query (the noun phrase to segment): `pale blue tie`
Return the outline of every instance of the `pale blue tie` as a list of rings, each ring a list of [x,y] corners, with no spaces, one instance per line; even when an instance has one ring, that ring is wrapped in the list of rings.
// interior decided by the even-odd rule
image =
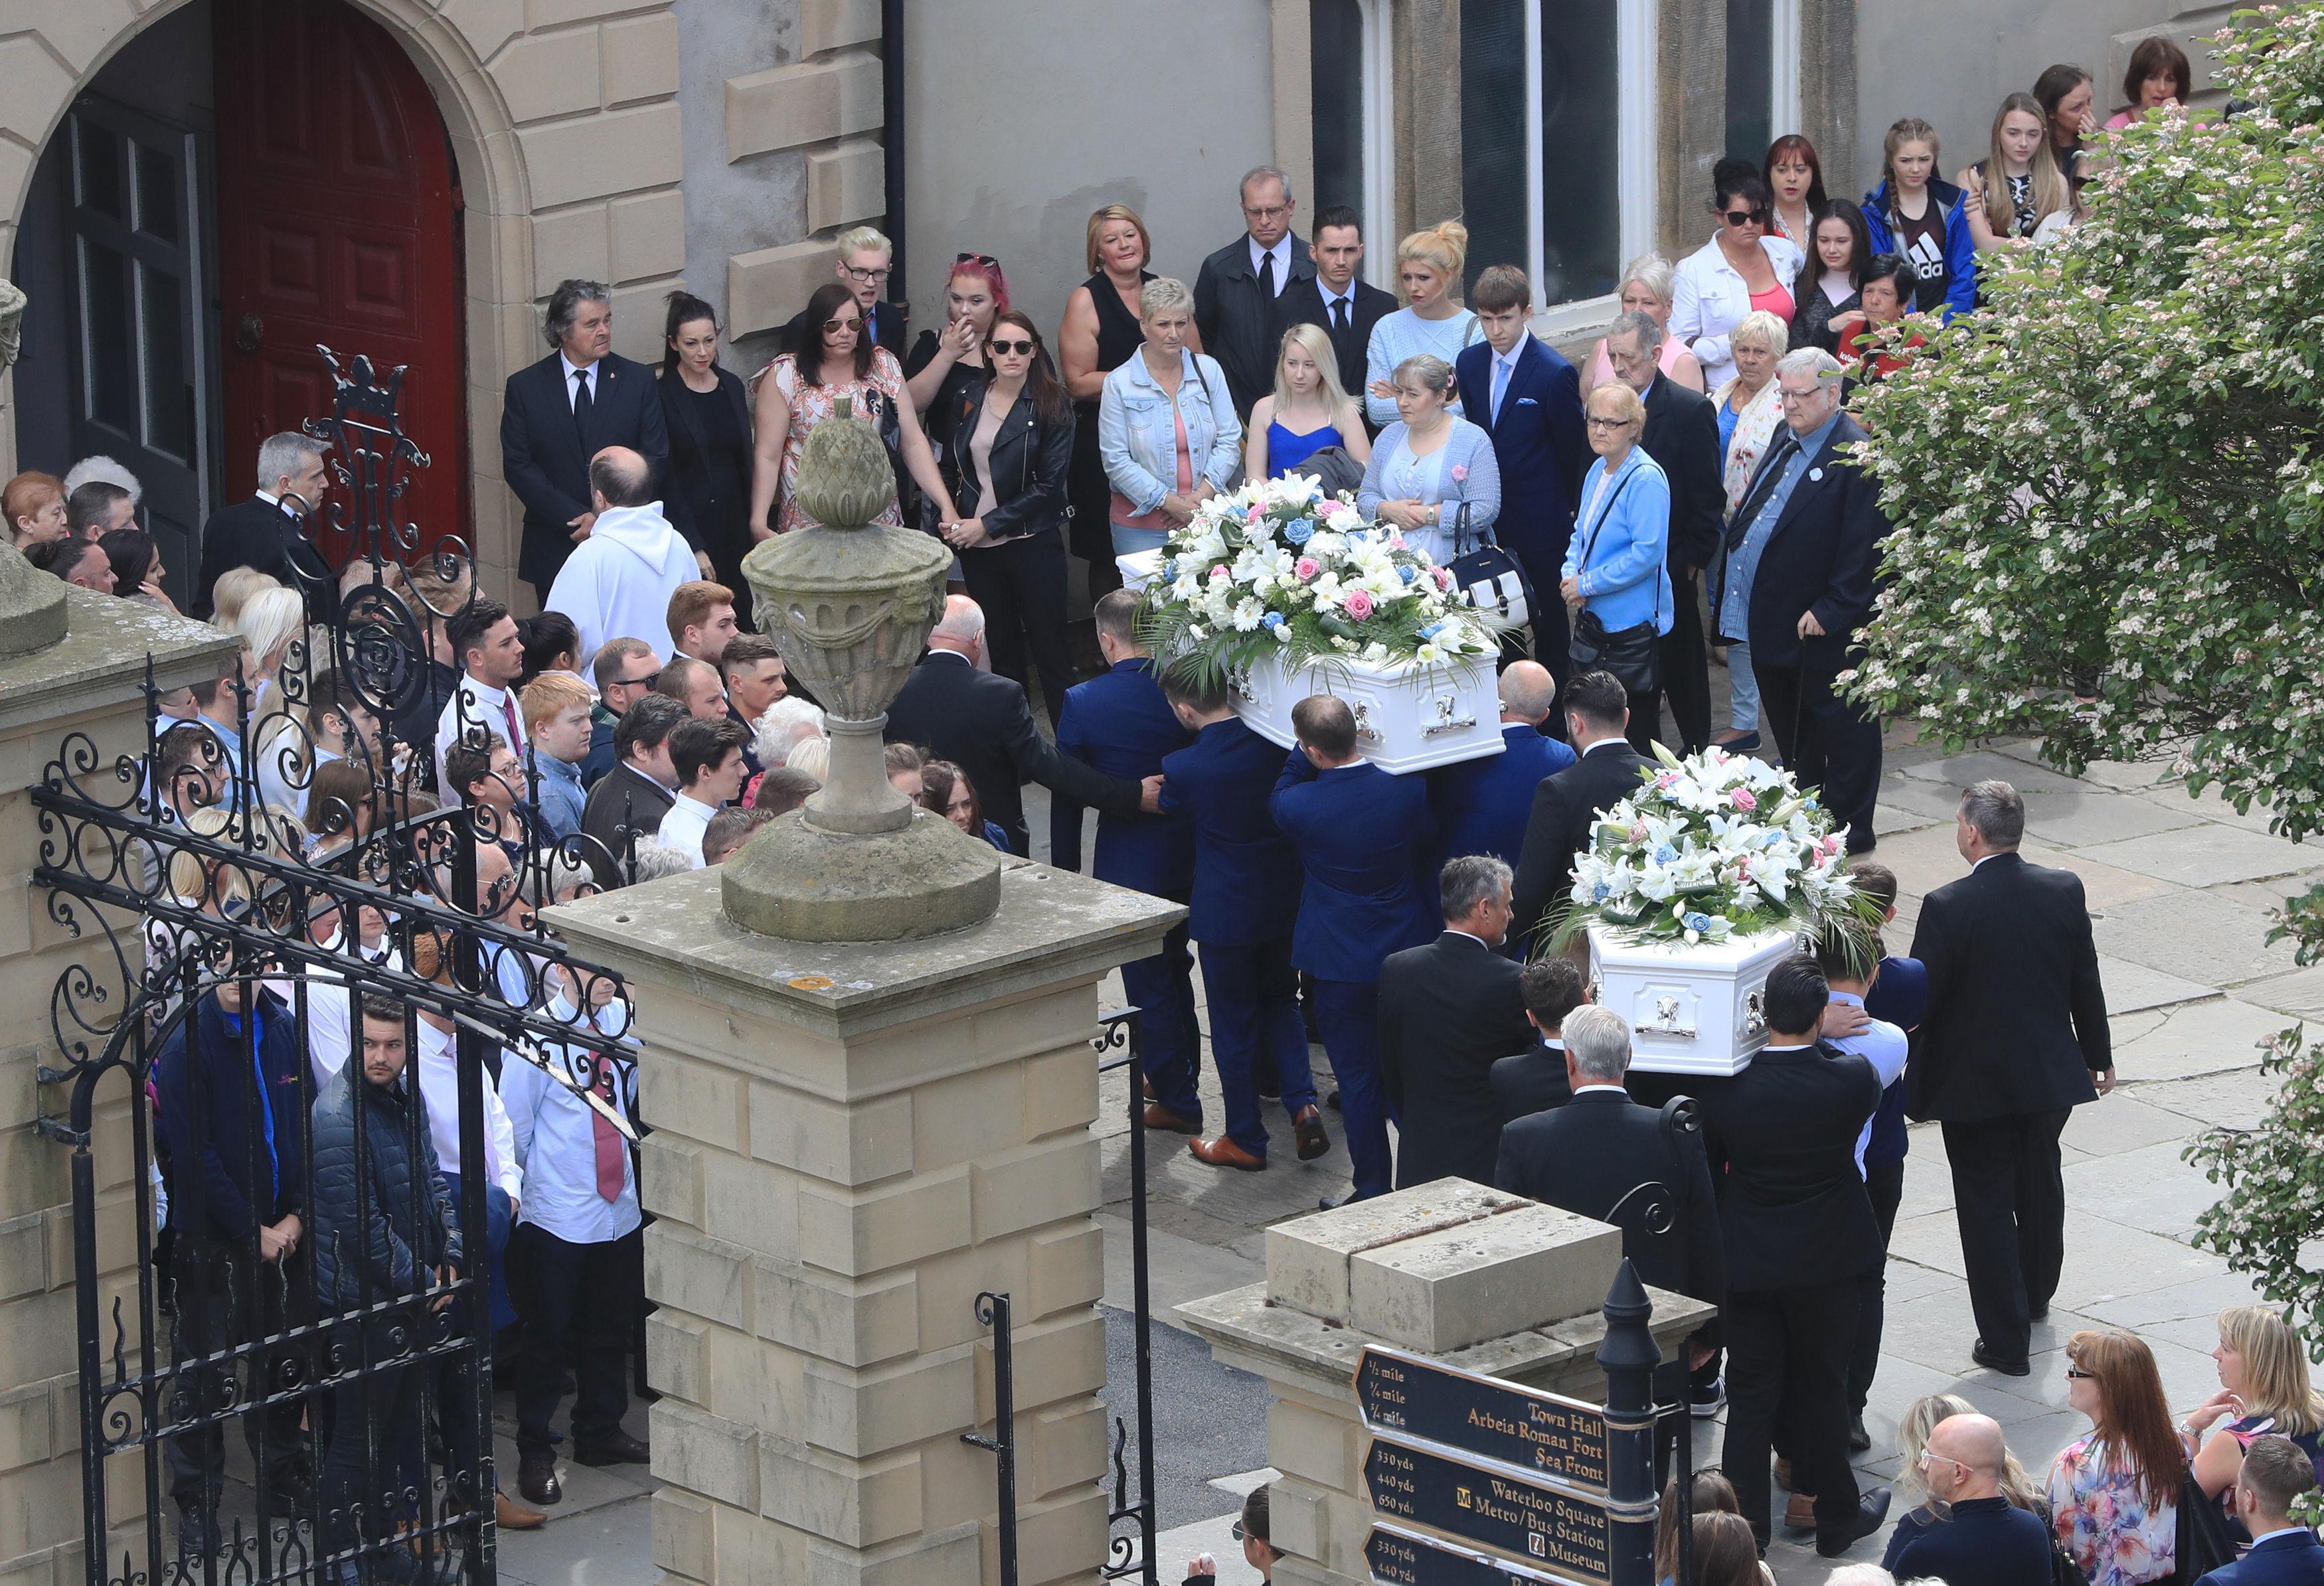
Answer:
[[[1510,365],[1508,360],[1497,357],[1495,361],[1495,373],[1490,401],[1490,414],[1493,422],[1497,425],[1504,394],[1510,376]]]

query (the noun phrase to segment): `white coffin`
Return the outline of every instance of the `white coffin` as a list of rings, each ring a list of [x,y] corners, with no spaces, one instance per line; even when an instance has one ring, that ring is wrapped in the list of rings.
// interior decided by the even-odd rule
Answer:
[[[1233,708],[1254,731],[1286,748],[1296,744],[1291,717],[1293,707],[1307,696],[1327,692],[1347,700],[1355,714],[1360,753],[1390,773],[1405,773],[1499,754],[1504,751],[1494,656],[1486,655],[1454,663],[1376,665],[1342,658],[1291,670],[1277,660],[1264,660],[1231,678]]]
[[[1633,1027],[1633,1069],[1686,1074],[1729,1075],[1740,1072],[1766,1041],[1762,1009],[1765,982],[1772,966],[1797,949],[1797,936],[1784,930],[1733,938],[1722,944],[1634,944],[1621,941],[1606,927],[1592,927],[1589,933],[1596,1000],[1622,1015]]]

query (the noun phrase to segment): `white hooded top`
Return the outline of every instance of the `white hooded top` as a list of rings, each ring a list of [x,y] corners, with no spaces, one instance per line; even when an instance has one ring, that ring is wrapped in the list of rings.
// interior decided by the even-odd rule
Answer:
[[[591,535],[576,547],[553,583],[545,607],[568,615],[579,629],[579,662],[586,669],[603,644],[615,638],[636,638],[650,645],[658,655],[669,652],[667,616],[669,601],[680,585],[699,576],[694,552],[664,517],[660,502],[636,507],[610,507],[596,518]]]

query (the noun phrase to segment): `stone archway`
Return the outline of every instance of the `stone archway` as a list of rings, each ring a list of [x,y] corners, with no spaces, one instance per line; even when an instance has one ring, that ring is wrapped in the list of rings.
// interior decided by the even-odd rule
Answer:
[[[659,346],[659,316],[645,306],[680,282],[685,237],[677,27],[670,0],[558,0],[529,8],[503,0],[351,0],[398,37],[434,93],[448,130],[465,199],[467,377],[477,560],[486,586],[511,592],[520,512],[499,475],[498,422],[506,376],[542,355],[538,307],[559,278],[578,274],[615,284],[619,351],[649,357]],[[159,0],[141,11],[135,0],[30,0],[31,26],[0,43],[0,262],[12,258],[36,163],[74,99],[127,42],[189,0]],[[15,379],[0,375],[0,479],[16,472]]]

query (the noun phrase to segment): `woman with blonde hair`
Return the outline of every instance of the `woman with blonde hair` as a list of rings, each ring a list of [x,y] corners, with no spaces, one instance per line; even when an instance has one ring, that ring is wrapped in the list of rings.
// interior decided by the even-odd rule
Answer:
[[[2173,1427],[2153,1356],[2143,1340],[2117,1329],[2078,1331],[2066,1342],[2069,1406],[2090,1419],[2093,1430],[2059,1452],[2048,1478],[2047,1491],[2053,1534],[2092,1586],[2138,1586],[2173,1576],[2176,1563],[2178,1507],[2191,1451],[2191,1438]]]
[[[2199,1440],[2225,1416],[2228,1419],[2201,1444],[2192,1468],[2204,1493],[2216,1498],[2233,1492],[2246,1450],[2257,1436],[2273,1434],[2289,1438],[2317,1464],[2324,1479],[2324,1401],[2312,1386],[2308,1357],[2301,1338],[2281,1313],[2268,1306],[2249,1305],[2224,1309],[2217,1318],[2218,1343],[2212,1352],[2222,1388],[2185,1419],[2184,1431]],[[2230,1499],[2227,1517],[2235,1524]]]
[[[1789,348],[1786,323],[1770,311],[1755,309],[1729,331],[1726,338],[1734,373],[1712,392],[1721,448],[1726,516],[1732,518],[1752,477],[1783,426],[1782,392],[1775,377],[1777,364]],[[1731,684],[1730,724],[1712,741],[1736,752],[1751,752],[1759,747],[1759,699],[1748,644],[1730,637],[1726,643]]]
[[[1371,450],[1360,407],[1342,387],[1335,351],[1322,327],[1303,322],[1286,328],[1281,339],[1273,392],[1254,404],[1245,441],[1245,475],[1251,481],[1284,475],[1303,466],[1313,454],[1328,447],[1343,447],[1357,464],[1368,463]]]
[[[2006,97],[1996,115],[1990,135],[1989,154],[1960,171],[1956,181],[1968,196],[1967,218],[1975,249],[1985,252],[2013,241],[2030,241],[2047,215],[2072,209],[2072,198],[2052,146],[2040,101],[2020,91]]]
[[[1067,487],[1072,507],[1069,549],[1088,564],[1088,595],[1092,603],[1121,584],[1109,533],[1110,485],[1098,444],[1099,405],[1106,375],[1137,353],[1143,341],[1141,292],[1152,279],[1150,235],[1137,211],[1121,204],[1107,204],[1092,212],[1086,226],[1085,262],[1091,276],[1070,294],[1057,341],[1061,376],[1074,404],[1076,431]],[[1199,333],[1189,324],[1185,345],[1200,353]]]
[[[1675,293],[1676,268],[1658,253],[1650,252],[1629,261],[1618,289],[1620,312],[1646,312],[1663,327],[1665,335],[1656,357],[1660,373],[1690,390],[1704,392],[1707,385],[1700,360],[1683,342],[1669,334]],[[1591,389],[1614,378],[1605,339],[1602,336],[1579,370],[1580,393],[1585,403]]]
[[[1366,418],[1381,429],[1398,420],[1394,373],[1414,355],[1428,355],[1452,364],[1462,348],[1481,335],[1476,316],[1452,296],[1464,267],[1469,231],[1458,220],[1447,220],[1404,237],[1397,251],[1399,281],[1407,305],[1384,316],[1373,327],[1367,347]],[[1456,396],[1452,410],[1462,411]]]
[[[220,576],[212,590],[213,624],[223,631],[235,632],[242,613],[249,602],[263,591],[284,588],[283,585],[270,575],[253,567],[244,566],[231,568]]]

